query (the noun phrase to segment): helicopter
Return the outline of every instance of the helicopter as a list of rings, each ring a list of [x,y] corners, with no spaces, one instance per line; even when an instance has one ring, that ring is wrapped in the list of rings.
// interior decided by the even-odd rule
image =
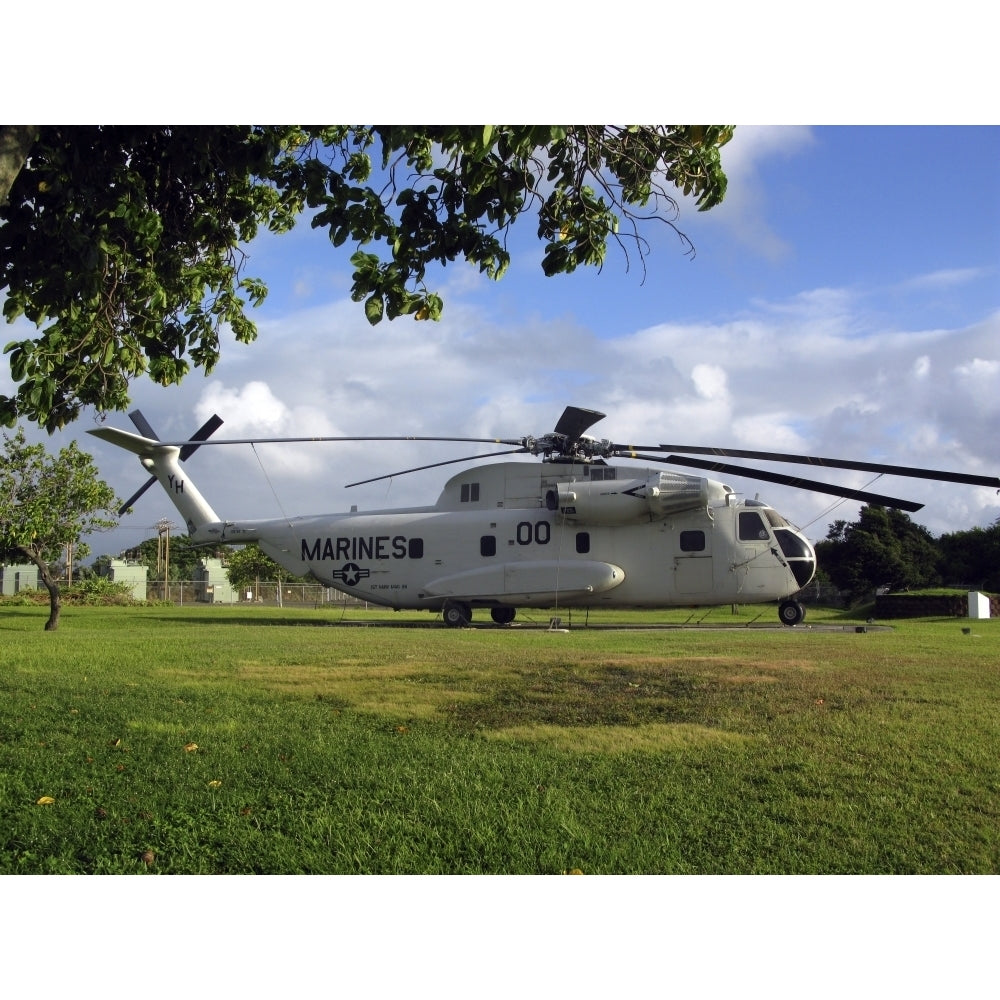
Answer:
[[[585,432],[607,415],[595,410],[567,405],[551,433],[513,438],[425,437],[325,437],[209,439],[224,421],[215,414],[187,441],[161,441],[138,409],[129,415],[139,434],[105,426],[88,432],[137,455],[150,478],[118,511],[124,514],[155,482],[161,484],[184,521],[191,543],[215,546],[255,544],[286,570],[379,606],[439,612],[448,627],[469,626],[475,609],[487,609],[496,625],[512,624],[518,608],[647,608],[777,603],[779,622],[790,627],[802,623],[806,611],[797,596],[816,575],[816,553],[804,533],[763,500],[743,498],[722,481],[670,469],[633,467],[635,461],[748,477],[913,512],[924,506],[917,502],[717,460],[731,457],[872,472],[1000,488],[999,478],[908,467],[770,452],[670,444],[635,445],[594,438]],[[515,460],[481,463],[451,476],[433,505],[260,520],[222,520],[180,466],[203,445],[320,442],[443,441],[513,446],[507,450],[446,460],[348,484],[353,486],[447,465],[517,454],[541,458],[540,464]]]

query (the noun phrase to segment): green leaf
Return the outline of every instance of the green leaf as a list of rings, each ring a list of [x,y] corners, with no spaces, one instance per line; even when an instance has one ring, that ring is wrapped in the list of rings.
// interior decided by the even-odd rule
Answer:
[[[365,303],[365,312],[368,322],[372,325],[376,325],[382,320],[384,312],[384,304],[382,296],[377,293],[370,296]]]

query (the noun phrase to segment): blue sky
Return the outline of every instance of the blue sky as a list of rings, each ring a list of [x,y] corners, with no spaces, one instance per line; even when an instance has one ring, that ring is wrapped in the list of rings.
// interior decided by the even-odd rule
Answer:
[[[303,225],[284,237],[266,237],[251,247],[246,271],[267,281],[271,294],[256,316],[261,336],[253,346],[224,343],[222,362],[208,380],[198,373],[170,390],[136,382],[134,400],[163,437],[186,436],[214,411],[227,421],[218,435],[538,435],[550,430],[567,403],[609,414],[591,433],[619,441],[748,447],[1000,474],[1000,129],[971,127],[738,127],[722,158],[730,183],[725,203],[705,214],[682,202],[678,226],[695,242],[696,256],[688,258],[667,226],[646,230],[653,244],[644,266],[611,247],[604,268],[546,279],[540,271],[541,248],[527,219],[513,236],[514,263],[498,284],[463,263],[447,267],[434,279],[445,300],[444,318],[437,325],[403,320],[371,328],[350,298],[350,252]],[[346,482],[476,451],[460,446],[400,444],[377,449],[353,445],[204,449],[188,463],[189,473],[222,516],[270,516],[433,502],[450,470],[420,473],[348,491]],[[885,478],[871,488],[926,503],[914,519],[938,533],[988,525],[1000,516],[1000,499],[989,489]],[[761,495],[815,538],[823,538],[832,519],[855,519],[857,504],[727,475],[737,492]],[[73,436],[95,455],[103,476],[124,498],[144,479],[135,460],[82,433],[94,422],[89,415],[47,444],[53,449]],[[152,490],[117,532],[90,540],[94,556],[137,543],[171,507]],[[860,488],[871,477],[815,475]],[[8,329],[5,342],[30,332],[20,325]],[[6,367],[0,374],[0,392],[11,388]],[[124,413],[109,422],[131,428]]]

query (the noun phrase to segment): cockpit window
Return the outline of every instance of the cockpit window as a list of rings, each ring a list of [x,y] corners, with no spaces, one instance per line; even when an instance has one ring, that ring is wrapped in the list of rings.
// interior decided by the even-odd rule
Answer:
[[[738,533],[740,541],[767,541],[769,537],[767,528],[760,514],[756,511],[740,511]]]
[[[766,508],[763,512],[768,521],[772,527],[789,527],[790,523],[780,514],[772,508]]]
[[[775,536],[784,555],[790,558],[812,558],[813,554],[805,541],[795,531],[779,529],[775,532]]]

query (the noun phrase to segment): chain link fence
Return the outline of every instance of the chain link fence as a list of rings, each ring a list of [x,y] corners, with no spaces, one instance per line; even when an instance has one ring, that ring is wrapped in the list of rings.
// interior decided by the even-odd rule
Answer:
[[[319,607],[323,606],[346,607],[368,607],[368,602],[358,600],[336,589],[316,584],[288,583],[275,581],[263,581],[244,588],[211,586],[200,581],[184,580],[172,580],[168,582],[150,580],[146,586],[146,597],[150,602],[162,601],[180,605],[203,605],[207,604],[267,606],[272,607]]]
[[[338,607],[367,608],[369,603],[350,596],[334,588],[311,584],[264,581],[242,588],[190,580],[171,580],[166,585],[163,581],[151,580],[146,583],[146,599],[152,601],[165,601],[180,605],[188,604],[199,605],[203,604],[309,607],[334,606]],[[833,607],[846,605],[848,596],[830,584],[814,581],[796,596],[805,603],[821,604]]]

